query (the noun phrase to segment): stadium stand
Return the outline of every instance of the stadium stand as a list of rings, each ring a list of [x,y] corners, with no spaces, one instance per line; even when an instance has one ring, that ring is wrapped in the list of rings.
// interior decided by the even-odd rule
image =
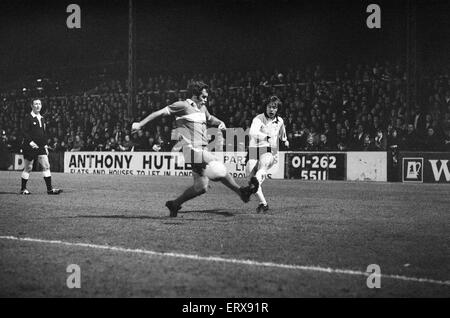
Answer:
[[[78,90],[66,82],[65,87],[55,80],[41,79],[38,86],[10,90],[1,94],[0,129],[5,131],[4,142],[11,152],[20,152],[21,132],[21,120],[29,109],[29,97],[42,97],[48,127],[49,143],[55,151],[169,151],[175,143],[172,139],[172,122],[165,118],[140,133],[131,134],[130,127],[134,120],[175,101],[187,98],[185,88],[190,78],[203,79],[210,87],[209,111],[224,120],[228,127],[239,127],[248,128],[254,115],[261,111],[261,101],[270,94],[277,94],[285,102],[279,114],[285,119],[292,150],[331,150],[335,151],[356,150],[425,150],[444,151],[450,148],[450,82],[448,74],[434,74],[425,82],[424,101],[418,108],[406,105],[405,76],[402,66],[386,63],[370,65],[347,65],[340,69],[326,72],[320,65],[299,70],[235,72],[228,73],[163,75],[140,77],[137,82],[136,111],[134,118],[127,114],[126,81],[102,75],[84,81]]]

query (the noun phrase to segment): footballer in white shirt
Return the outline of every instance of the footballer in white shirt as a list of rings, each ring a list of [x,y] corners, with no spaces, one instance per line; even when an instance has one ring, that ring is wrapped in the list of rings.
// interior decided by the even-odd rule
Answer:
[[[247,172],[250,178],[255,177],[259,181],[259,186],[256,194],[259,200],[259,204],[257,208],[258,213],[267,211],[269,208],[262,190],[262,184],[266,177],[268,170],[275,164],[275,156],[279,149],[279,139],[283,142],[286,147],[289,147],[289,141],[287,140],[286,131],[283,119],[277,115],[278,108],[282,106],[281,100],[276,96],[270,96],[266,102],[266,108],[265,112],[256,116],[253,120],[249,132],[250,138],[247,156],[246,165]]]
[[[191,98],[184,101],[178,101],[159,110],[152,113],[142,120],[132,124],[132,131],[138,131],[145,125],[159,117],[173,115],[181,137],[184,140],[183,153],[185,161],[192,164],[192,173],[194,181],[193,185],[187,189],[179,196],[175,200],[167,201],[166,206],[170,212],[170,217],[176,217],[183,203],[207,192],[210,177],[212,181],[220,181],[226,186],[235,192],[246,203],[250,201],[250,196],[256,192],[258,185],[255,178],[250,179],[249,186],[239,186],[216,156],[208,150],[207,124],[218,126],[219,129],[225,129],[226,127],[223,121],[210,114],[206,106],[208,95],[208,86],[204,83],[200,81],[194,81],[189,84],[188,91]],[[209,171],[213,173],[217,170],[211,166],[220,166],[223,176],[213,179]]]

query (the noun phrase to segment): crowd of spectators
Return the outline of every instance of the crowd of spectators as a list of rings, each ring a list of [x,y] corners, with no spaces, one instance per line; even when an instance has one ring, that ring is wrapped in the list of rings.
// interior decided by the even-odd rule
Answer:
[[[227,127],[249,128],[253,117],[264,110],[261,102],[272,93],[278,95],[284,103],[278,114],[284,118],[291,150],[330,151],[361,150],[370,151],[403,150],[450,151],[450,80],[447,73],[433,76],[423,82],[421,94],[424,98],[417,104],[408,104],[406,93],[406,77],[404,69],[399,65],[385,64],[369,65],[347,65],[340,70],[326,71],[320,66],[308,67],[300,70],[236,72],[212,74],[184,74],[177,76],[161,75],[138,79],[134,118],[129,115],[127,109],[126,81],[114,79],[102,82],[88,91],[77,94],[43,97],[43,113],[46,120],[50,146],[56,151],[170,151],[176,142],[173,131],[173,117],[164,117],[136,134],[130,131],[131,123],[175,101],[189,98],[184,90],[189,79],[194,78],[204,80],[210,87],[208,110],[226,123]],[[0,117],[0,129],[5,131],[5,141],[12,152],[20,152],[21,136],[21,125],[25,114],[30,111],[30,99],[22,94],[14,95],[2,94]]]

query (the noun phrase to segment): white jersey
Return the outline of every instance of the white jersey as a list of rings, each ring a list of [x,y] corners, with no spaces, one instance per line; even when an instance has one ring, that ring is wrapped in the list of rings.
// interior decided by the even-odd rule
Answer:
[[[253,120],[251,125],[249,134],[250,136],[249,147],[270,147],[274,149],[274,150],[278,150],[279,140],[285,141],[287,140],[285,128],[283,118],[276,116],[272,119],[268,117],[263,113],[256,116]]]

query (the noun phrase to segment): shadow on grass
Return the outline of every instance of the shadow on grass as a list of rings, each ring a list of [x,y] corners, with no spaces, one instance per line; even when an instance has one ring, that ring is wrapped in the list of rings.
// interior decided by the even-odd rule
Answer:
[[[167,216],[156,216],[136,215],[79,215],[75,216],[69,216],[66,218],[90,218],[97,219],[95,218],[102,219],[146,219],[161,220],[166,219],[169,217]]]
[[[182,210],[177,213],[182,214],[194,213],[207,214],[212,214],[219,215],[223,216],[228,217],[234,216],[234,214],[230,212],[226,211],[222,211],[215,209],[211,209],[207,210],[192,210],[184,211]]]
[[[125,215],[83,215],[69,216],[66,218],[81,218],[104,219],[136,219],[147,220],[145,219],[154,220],[158,220],[175,219],[177,218],[171,218],[167,215],[163,216],[159,216],[137,215]],[[178,214],[180,216],[191,213],[210,214],[218,215],[228,217],[234,216],[234,214],[230,212],[226,211],[222,211],[214,209],[208,210],[197,210],[179,211]]]

